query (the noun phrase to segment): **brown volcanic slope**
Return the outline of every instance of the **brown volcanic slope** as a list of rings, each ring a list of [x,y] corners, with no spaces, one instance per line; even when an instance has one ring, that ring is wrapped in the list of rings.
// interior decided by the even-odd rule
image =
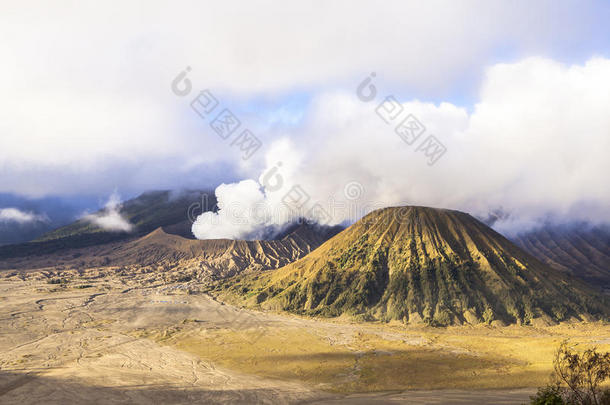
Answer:
[[[197,240],[187,239],[177,235],[168,234],[160,228],[144,237],[127,243],[113,251],[114,263],[121,265],[135,264],[150,265],[166,261],[175,262],[196,259],[200,264],[201,268],[221,277],[233,275],[244,271],[274,269],[288,264],[304,256],[316,248],[335,233],[326,228],[322,230],[308,225],[302,225],[280,240],[252,241],[221,239],[211,240]]]
[[[283,266],[307,254],[338,232],[336,228],[314,226],[303,224],[279,240],[257,241],[237,241],[225,239],[211,240],[194,240],[166,233],[161,227],[143,237],[131,240],[86,248],[67,250],[51,255],[11,259],[0,261],[0,268],[9,269],[32,269],[48,267],[83,268],[117,266],[167,266],[172,267],[181,266],[196,267],[200,272],[217,277],[223,277],[246,271],[273,269]]]
[[[336,316],[343,314],[354,315],[360,319],[400,320],[407,322],[441,325],[501,321],[507,323],[530,323],[535,320],[589,319],[591,315],[606,319],[609,308],[607,299],[599,296],[585,285],[542,263],[487,226],[467,214],[457,211],[419,207],[400,207],[375,211],[326,242],[311,254],[278,270],[252,275],[218,284],[216,289],[231,296],[240,296],[251,305],[284,310],[307,315]]]
[[[513,239],[516,244],[550,266],[569,273],[594,285],[610,291],[610,228],[602,226],[571,225],[569,226],[551,226],[519,235]]]

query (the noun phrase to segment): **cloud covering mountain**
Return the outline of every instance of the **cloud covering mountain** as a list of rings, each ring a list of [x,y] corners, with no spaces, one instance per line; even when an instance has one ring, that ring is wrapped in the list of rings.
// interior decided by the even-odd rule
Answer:
[[[500,229],[529,226],[544,218],[567,215],[607,221],[608,195],[600,174],[609,168],[600,156],[607,147],[608,119],[601,111],[608,105],[608,59],[610,55],[610,4],[599,1],[433,2],[390,1],[373,5],[367,1],[286,3],[258,0],[245,3],[180,1],[170,8],[163,2],[129,2],[117,13],[113,5],[64,2],[33,8],[19,2],[3,6],[0,15],[0,55],[10,63],[0,65],[0,193],[35,198],[50,196],[97,199],[116,190],[131,196],[153,189],[203,188],[248,179],[256,181],[281,161],[280,173],[287,188],[299,184],[310,197],[309,208],[334,196],[340,206],[329,214],[331,223],[352,220],[370,209],[393,204],[414,203],[455,208],[485,215],[492,210],[507,212],[506,220],[497,224]],[[263,148],[247,161],[231,143],[234,139],[222,140],[188,104],[202,89],[209,89],[224,108],[228,108],[263,141]],[[431,168],[416,144],[408,145],[373,112],[380,101],[391,94],[447,147],[447,153]],[[211,235],[254,235],[297,214],[277,208],[287,190],[256,190],[250,184],[243,205],[264,205],[274,218],[251,219],[255,225],[198,227],[198,232]],[[378,93],[374,102],[364,103],[354,94],[357,85],[372,72]],[[192,93],[179,98],[170,90],[171,81],[188,66]],[[223,189],[227,204],[243,193],[236,187]],[[360,195],[354,200],[343,196],[347,184]]]
[[[267,167],[260,179],[260,191],[251,181],[222,186],[216,191],[223,210],[217,214],[205,214],[217,220],[205,227],[198,223],[199,234],[213,233],[217,237],[233,237],[244,216],[224,211],[246,210],[254,214],[261,206],[279,226],[287,215],[276,215],[286,210],[282,200],[293,186],[299,186],[311,199],[304,209],[294,211],[292,216],[316,216],[308,211],[317,201],[328,212],[330,223],[352,222],[373,209],[386,206],[409,204],[461,209],[482,216],[499,209],[507,213],[493,226],[505,232],[531,227],[548,220],[567,219],[600,222],[610,221],[610,189],[604,186],[610,165],[605,152],[610,149],[610,116],[606,113],[610,100],[610,59],[594,58],[581,65],[565,65],[549,59],[531,58],[511,64],[497,64],[488,69],[481,87],[480,97],[472,112],[450,103],[431,104],[415,100],[402,102],[403,115],[414,114],[427,130],[415,144],[409,145],[394,131],[401,118],[388,124],[382,118],[384,110],[375,110],[391,90],[380,89],[376,102],[363,103],[353,93],[337,92],[322,95],[313,101],[305,127],[269,145],[266,156]],[[448,150],[432,166],[424,150],[417,149],[427,134],[434,134]],[[265,190],[266,172],[282,178],[282,189],[272,185]],[[346,186],[353,183],[360,187],[356,200],[345,192]],[[252,223],[269,224],[253,215],[253,221],[244,225],[250,230]]]

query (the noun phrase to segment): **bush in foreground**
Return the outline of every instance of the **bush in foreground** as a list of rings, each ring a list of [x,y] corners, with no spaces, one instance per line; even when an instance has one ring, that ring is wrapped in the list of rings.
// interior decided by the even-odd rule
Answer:
[[[610,352],[602,353],[593,348],[578,352],[568,345],[568,341],[563,341],[556,353],[554,360],[554,383],[538,390],[537,394],[531,397],[531,405],[610,405],[610,389],[602,389],[601,385],[610,379]]]

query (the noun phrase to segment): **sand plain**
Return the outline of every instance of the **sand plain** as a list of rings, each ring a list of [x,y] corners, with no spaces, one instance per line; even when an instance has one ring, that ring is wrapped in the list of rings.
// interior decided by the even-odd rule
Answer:
[[[449,328],[405,327],[399,324],[354,323],[347,319],[321,320],[274,313],[248,310],[219,302],[205,293],[205,284],[199,281],[171,282],[167,275],[148,272],[118,272],[112,268],[58,271],[49,268],[32,271],[3,271],[0,275],[0,403],[47,404],[191,403],[212,404],[293,403],[352,404],[443,403],[525,403],[536,387],[549,379],[553,349],[565,338],[582,345],[595,345],[601,349],[610,350],[610,326],[601,323],[567,324],[550,327],[453,327]]]

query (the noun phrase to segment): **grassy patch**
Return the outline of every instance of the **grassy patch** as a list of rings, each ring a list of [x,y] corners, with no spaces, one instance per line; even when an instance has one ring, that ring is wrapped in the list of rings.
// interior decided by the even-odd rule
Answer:
[[[563,337],[571,337],[573,341],[591,344],[595,341],[566,327],[542,331],[531,328],[462,328],[405,330],[404,328],[377,325],[368,327],[325,328],[296,326],[267,329],[261,337],[256,330],[199,329],[162,336],[158,335],[158,340],[230,369],[270,378],[303,382],[319,389],[343,393],[411,389],[424,389],[459,388],[470,389],[532,387],[546,384],[551,371],[552,354]],[[608,336],[608,326],[591,327],[591,335]]]

